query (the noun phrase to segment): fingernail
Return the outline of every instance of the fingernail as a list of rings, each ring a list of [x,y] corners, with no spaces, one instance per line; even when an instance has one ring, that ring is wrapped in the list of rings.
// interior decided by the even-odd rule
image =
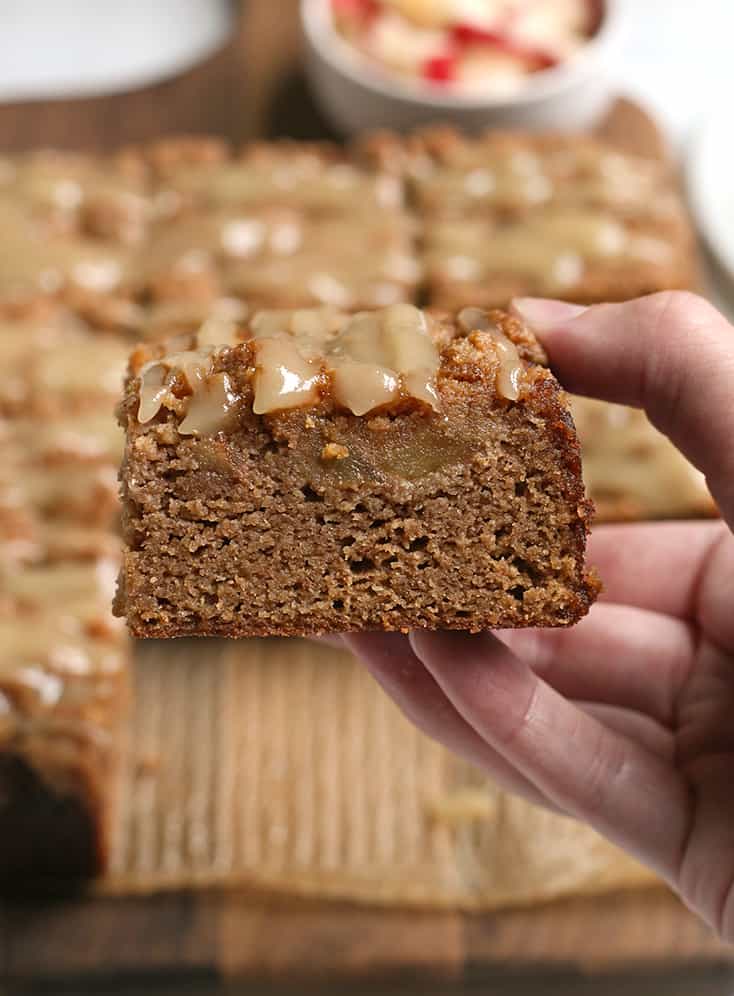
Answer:
[[[536,298],[518,298],[512,301],[512,310],[520,318],[533,330],[543,332],[573,319],[584,313],[588,309],[578,305],[556,300]]]

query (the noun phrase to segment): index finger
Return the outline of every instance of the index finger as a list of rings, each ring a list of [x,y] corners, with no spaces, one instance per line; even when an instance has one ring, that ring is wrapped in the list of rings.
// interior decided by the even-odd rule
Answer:
[[[620,304],[599,305],[586,309],[533,299],[519,299],[514,304],[515,310],[536,333],[550,354],[552,367],[565,387],[573,392],[646,409],[649,417],[705,475],[711,491],[730,527],[734,524],[734,346],[734,329],[709,303],[689,293],[668,292]]]
[[[695,618],[700,580],[713,551],[724,534],[729,535],[726,525],[717,521],[673,522],[603,525],[593,530],[588,542],[587,553],[588,561],[598,572],[603,584],[601,600],[628,605],[681,618]]]

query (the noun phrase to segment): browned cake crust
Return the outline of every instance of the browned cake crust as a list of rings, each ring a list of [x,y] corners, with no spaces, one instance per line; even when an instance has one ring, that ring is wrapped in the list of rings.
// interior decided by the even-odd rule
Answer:
[[[0,891],[48,885],[98,873],[105,867],[116,810],[117,770],[128,686],[129,649],[125,636],[109,613],[110,585],[117,561],[104,535],[96,544],[92,535],[50,530],[44,536],[37,532],[25,546],[5,533],[0,544],[0,833]]]
[[[111,615],[110,603],[119,561],[119,543],[112,534],[117,515],[115,472],[121,435],[113,417],[113,400],[119,393],[128,346],[49,306],[25,321],[3,322],[0,344],[4,374],[0,391],[0,842],[0,891],[50,886],[98,873],[105,868],[114,816],[128,683],[129,645],[124,629]]]
[[[536,362],[543,354],[528,332],[513,318],[499,312],[488,317],[488,330],[465,333],[445,317],[434,318],[432,334],[440,349],[437,411],[409,397],[359,417],[343,409],[326,385],[315,405],[261,415],[253,414],[253,341],[214,352],[209,376],[225,375],[234,401],[225,422],[213,435],[183,435],[178,430],[189,403],[185,378],[175,380],[169,405],[143,425],[138,421],[141,377],[164,350],[144,350],[135,356],[120,415],[128,436],[122,478],[124,534],[127,546],[116,607],[135,635],[147,637],[297,635],[365,630],[407,630],[415,627],[478,630],[494,627],[570,625],[586,613],[598,589],[584,569],[584,549],[591,508],[584,495],[577,439],[564,396],[553,376]],[[522,357],[518,400],[508,402],[497,387],[502,365],[498,336],[517,345]]]
[[[643,264],[637,267],[625,261],[616,266],[587,266],[581,279],[570,282],[562,289],[550,288],[544,280],[507,272],[493,274],[485,273],[484,279],[457,279],[446,273],[445,265],[440,262],[433,267],[427,266],[430,287],[428,298],[433,306],[449,310],[457,310],[471,304],[488,309],[506,307],[514,298],[530,296],[557,297],[581,305],[590,305],[601,302],[624,301],[665,290],[690,290],[692,286],[692,266],[690,252],[683,252],[673,265]]]

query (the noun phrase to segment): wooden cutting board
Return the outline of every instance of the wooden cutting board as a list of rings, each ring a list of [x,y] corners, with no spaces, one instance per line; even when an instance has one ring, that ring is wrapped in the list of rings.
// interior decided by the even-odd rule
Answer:
[[[658,886],[609,894],[609,882],[640,883],[636,866],[583,827],[493,792],[480,775],[414,730],[350,656],[300,641],[151,641],[136,648],[137,705],[133,722],[133,762],[125,771],[122,812],[109,875],[85,896],[9,905],[0,914],[0,955],[9,978],[26,983],[63,980],[72,988],[95,979],[118,983],[157,976],[173,981],[183,973],[223,981],[386,980],[491,981],[511,970],[539,980],[555,973],[710,969],[728,956],[702,925]],[[496,808],[471,820],[440,824],[425,808],[469,786]],[[601,894],[552,903],[535,901],[570,889]],[[487,912],[498,904],[524,902],[524,908]],[[458,906],[484,909],[473,916]]]
[[[143,899],[100,899],[14,906],[0,917],[3,980],[27,985],[53,981],[72,988],[95,984],[138,985],[137,992],[151,992],[144,979],[173,982],[183,978],[242,983],[269,982],[305,984],[309,982],[408,983],[439,987],[444,984],[497,983],[513,977],[525,979],[532,994],[556,978],[570,980],[585,975],[648,980],[647,993],[669,991],[653,987],[653,980],[664,975],[690,980],[689,994],[702,992],[698,985],[731,962],[732,954],[714,942],[705,929],[663,892],[558,903],[540,909],[479,916],[371,910],[347,905],[289,901],[229,893],[164,895]]]
[[[371,909],[345,903],[286,898],[250,888],[246,890],[170,892],[125,898],[101,895],[10,904],[0,910],[0,981],[71,987],[133,983],[139,991],[150,991],[152,980],[248,981],[387,980],[430,984],[502,981],[504,993],[512,976],[547,981],[556,974],[568,980],[562,991],[570,993],[573,973],[669,972],[686,966],[701,993],[713,969],[730,961],[731,955],[665,891],[656,889],[560,902],[534,908],[487,914]],[[257,135],[323,136],[327,130],[306,95],[298,64],[299,47],[294,0],[251,0],[244,9],[239,33],[219,55],[182,78],[137,93],[94,100],[0,107],[0,136],[4,149],[13,150],[41,144],[101,150],[171,132],[214,132],[238,141]],[[665,149],[653,122],[635,106],[620,101],[605,125],[605,133],[630,149],[662,155]]]

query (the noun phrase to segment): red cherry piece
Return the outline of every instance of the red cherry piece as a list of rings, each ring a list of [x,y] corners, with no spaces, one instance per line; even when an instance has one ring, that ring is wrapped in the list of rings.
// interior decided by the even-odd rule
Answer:
[[[422,76],[427,80],[439,83],[444,83],[453,81],[456,77],[456,58],[452,55],[443,55],[430,58],[424,62],[422,69]]]
[[[450,30],[452,39],[457,45],[462,46],[477,44],[486,44],[498,47],[504,47],[509,41],[508,37],[497,31],[482,28],[467,22],[458,22],[452,26]]]
[[[457,46],[463,47],[472,46],[486,46],[518,59],[525,63],[534,70],[548,69],[558,65],[559,60],[553,53],[539,48],[532,48],[523,45],[504,32],[484,29],[468,23],[461,22],[452,26],[451,31],[452,38]]]
[[[559,58],[551,52],[539,49],[534,49],[530,50],[526,50],[524,56],[533,66],[538,71],[556,67],[560,62]]]

